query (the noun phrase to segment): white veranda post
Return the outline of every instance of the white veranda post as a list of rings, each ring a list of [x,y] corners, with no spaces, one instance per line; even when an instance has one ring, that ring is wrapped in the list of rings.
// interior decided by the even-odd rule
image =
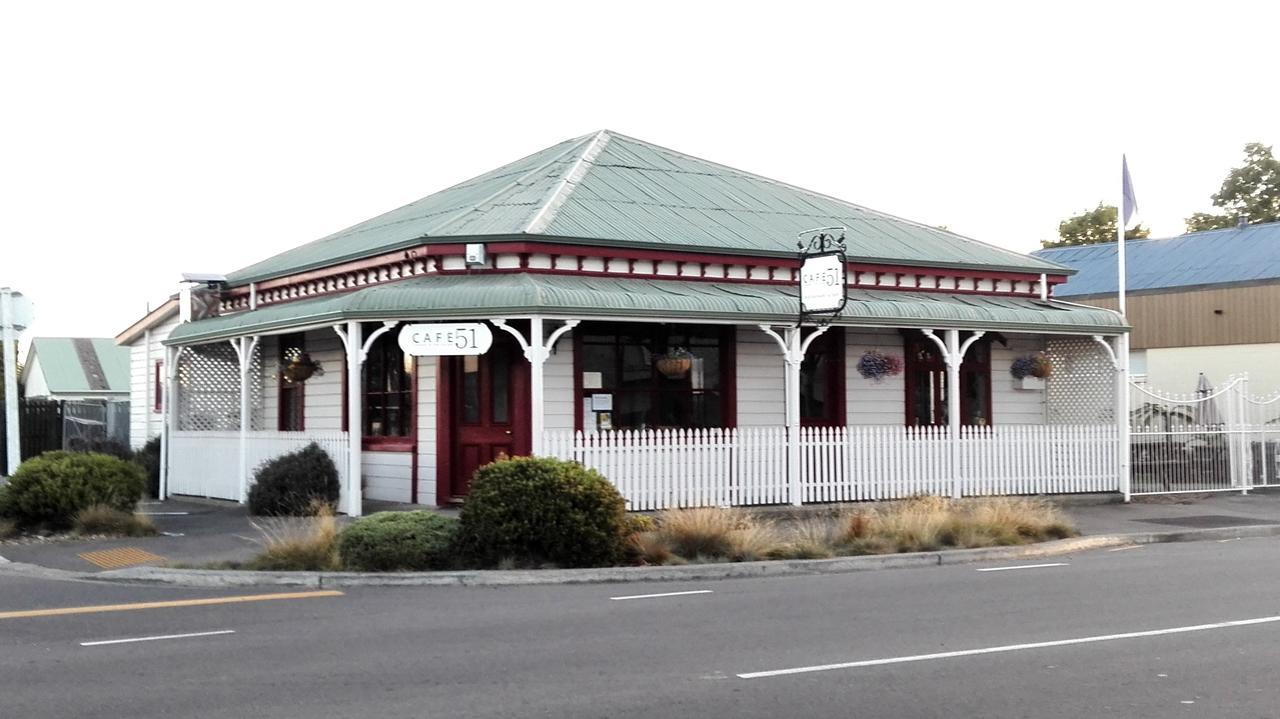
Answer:
[[[159,487],[157,500],[168,499],[169,475],[169,451],[171,444],[171,433],[177,429],[178,405],[178,364],[183,348],[179,347],[165,347],[164,372],[164,382],[161,394],[161,408],[162,424],[160,458],[161,466]]]
[[[952,471],[952,498],[960,499],[963,492],[963,482],[960,451],[961,405],[960,371],[964,356],[972,345],[984,335],[984,331],[974,332],[962,345],[959,339],[959,330],[951,329],[945,331],[945,341],[936,336],[932,330],[923,330],[924,334],[932,340],[941,350],[946,368],[946,383],[948,418],[948,436],[950,460]]]
[[[362,497],[363,385],[362,368],[371,346],[377,339],[397,325],[398,321],[383,321],[382,325],[371,332],[367,338],[363,337],[363,329],[360,321],[347,321],[345,331],[342,325],[334,325],[333,328],[345,347],[347,372],[348,460],[345,514],[351,517],[359,517],[362,513]]]
[[[248,501],[249,476],[248,455],[248,433],[250,429],[250,373],[252,366],[252,357],[258,346],[259,338],[256,336],[239,338],[229,341],[235,351],[239,362],[240,382],[239,458],[239,497],[242,504]]]
[[[531,454],[536,456],[543,454],[545,422],[544,391],[544,366],[552,349],[561,337],[579,324],[580,320],[569,320],[555,330],[544,340],[544,319],[534,316],[531,320],[528,340],[516,329],[507,324],[506,319],[496,319],[490,320],[495,326],[513,336],[521,348],[523,355],[530,363],[530,418]]]
[[[781,336],[768,325],[762,324],[758,327],[777,342],[784,356],[784,398],[786,409],[785,418],[787,441],[787,472],[789,500],[792,505],[798,506],[803,503],[803,494],[801,469],[800,426],[801,422],[800,395],[801,368],[805,354],[813,341],[828,330],[828,326],[821,326],[802,340],[801,327],[786,327]]]
[[[1114,348],[1100,335],[1093,335],[1094,341],[1101,346],[1108,356],[1115,373],[1114,392],[1114,409],[1117,432],[1117,481],[1125,502],[1131,502],[1130,460],[1130,424],[1128,358],[1128,334],[1116,335]]]

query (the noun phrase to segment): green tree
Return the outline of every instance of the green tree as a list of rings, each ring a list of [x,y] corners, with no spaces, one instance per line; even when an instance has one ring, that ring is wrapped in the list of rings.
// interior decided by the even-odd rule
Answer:
[[[1097,207],[1066,219],[1059,224],[1059,240],[1042,240],[1042,246],[1047,248],[1075,246],[1116,241],[1118,211],[1115,206],[1107,205],[1100,202]],[[1125,239],[1141,239],[1149,236],[1149,230],[1140,224],[1126,231]]]
[[[1274,157],[1272,147],[1257,143],[1249,143],[1244,147],[1245,161],[1243,165],[1230,170],[1219,191],[1210,197],[1214,206],[1223,209],[1223,213],[1196,213],[1186,219],[1187,231],[1191,232],[1235,226],[1242,218],[1251,223],[1273,222],[1280,220],[1280,161]]]

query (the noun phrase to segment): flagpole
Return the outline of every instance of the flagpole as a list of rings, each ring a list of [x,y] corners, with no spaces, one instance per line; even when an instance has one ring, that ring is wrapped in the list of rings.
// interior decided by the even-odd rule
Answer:
[[[1129,369],[1130,341],[1129,333],[1123,332],[1117,338],[1117,407],[1119,416],[1117,417],[1119,466],[1119,484],[1125,503],[1131,501],[1131,446]],[[1126,297],[1127,281],[1125,243],[1125,235],[1128,219],[1126,211],[1132,200],[1132,185],[1127,166],[1127,160],[1122,153],[1122,197],[1117,206],[1118,309],[1123,321],[1128,326]]]

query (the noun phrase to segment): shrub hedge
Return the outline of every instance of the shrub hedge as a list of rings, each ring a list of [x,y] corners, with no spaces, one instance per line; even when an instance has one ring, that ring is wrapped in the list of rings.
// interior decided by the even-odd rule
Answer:
[[[336,505],[340,492],[338,470],[329,455],[314,442],[301,449],[265,462],[256,469],[253,484],[249,490],[248,506],[251,514],[270,516],[305,516],[314,514],[317,504]]]
[[[141,468],[134,464],[109,455],[55,451],[32,458],[20,465],[5,488],[3,501],[4,512],[21,526],[43,526],[53,529],[63,529],[71,526],[74,516],[80,511],[94,505],[104,505],[125,512],[132,512],[141,496],[145,480]]]
[[[446,568],[450,562],[453,542],[458,528],[458,521],[432,512],[419,510],[404,512],[380,512],[358,519],[343,530],[339,540],[339,553],[346,568],[358,571],[418,571]]]
[[[491,566],[503,560],[513,560],[519,563],[550,563],[560,566],[605,566],[618,563],[623,555],[626,526],[624,501],[615,488],[603,476],[576,463],[549,458],[518,457],[498,461],[480,468],[475,474],[467,500],[462,509],[457,547],[463,556],[483,566]]]
[[[160,463],[160,451],[161,439],[158,435],[148,440],[134,455],[133,460],[143,468],[147,480],[146,491],[150,497],[155,498],[159,496]]]

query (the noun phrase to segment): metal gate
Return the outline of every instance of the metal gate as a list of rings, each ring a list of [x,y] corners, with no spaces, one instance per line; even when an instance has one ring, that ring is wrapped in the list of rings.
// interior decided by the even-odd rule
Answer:
[[[1131,466],[1131,486],[1133,495],[1244,491],[1257,487],[1280,485],[1280,392],[1266,397],[1250,394],[1247,376],[1235,376],[1215,388],[1202,374],[1195,392],[1179,394],[1165,392],[1137,383],[1130,384]]]

